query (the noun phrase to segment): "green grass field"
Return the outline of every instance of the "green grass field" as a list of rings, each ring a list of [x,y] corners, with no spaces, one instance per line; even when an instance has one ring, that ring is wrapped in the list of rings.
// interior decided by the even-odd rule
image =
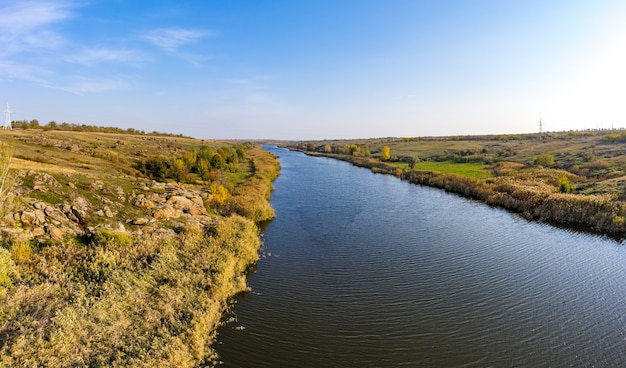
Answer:
[[[445,173],[450,174],[456,174],[468,177],[482,179],[492,177],[492,173],[490,173],[486,164],[478,162],[466,163],[444,162],[436,162],[425,161],[416,163],[414,170],[421,170]],[[397,163],[396,165],[401,168],[408,169],[408,163]]]

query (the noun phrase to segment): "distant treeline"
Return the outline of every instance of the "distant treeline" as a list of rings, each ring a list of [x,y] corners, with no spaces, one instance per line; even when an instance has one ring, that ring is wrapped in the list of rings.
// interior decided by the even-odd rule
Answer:
[[[63,122],[64,123],[58,123],[55,121],[51,121],[45,125],[41,125],[38,120],[34,119],[29,121],[26,120],[12,121],[12,129],[39,129],[47,131],[50,130],[87,132],[114,133],[140,135],[174,136],[183,137],[183,134],[177,134],[165,133],[154,131],[150,133],[147,133],[143,130],[137,130],[133,128],[124,129],[117,127],[105,127],[93,125],[79,124]]]

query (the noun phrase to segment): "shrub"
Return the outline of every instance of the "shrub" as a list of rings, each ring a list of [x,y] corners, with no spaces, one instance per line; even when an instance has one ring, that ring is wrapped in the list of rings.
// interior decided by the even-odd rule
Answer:
[[[143,164],[142,171],[149,176],[156,179],[163,179],[168,177],[170,169],[169,163],[161,156],[153,157],[147,159]]]
[[[570,193],[572,190],[572,186],[570,181],[566,176],[562,176],[559,183],[559,191],[562,193]]]
[[[257,194],[251,194],[247,195],[241,195],[230,198],[224,205],[226,212],[233,214],[237,214],[252,220],[255,222],[266,221],[272,219],[275,215],[274,211],[269,202],[261,196]]]
[[[535,165],[539,166],[548,167],[554,165],[555,161],[554,156],[550,154],[546,153],[544,153],[534,157],[533,162]]]
[[[94,243],[101,246],[108,247],[126,247],[132,245],[134,241],[132,234],[125,232],[116,231],[102,228],[95,231],[93,237]]]
[[[14,274],[15,270],[15,265],[12,259],[9,251],[3,248],[0,248],[0,299],[4,298],[8,289],[12,286],[12,278]]]
[[[12,147],[7,144],[0,143],[0,215],[4,215],[3,211],[7,206],[7,199],[8,189],[12,183],[12,176],[10,173],[10,168],[13,155],[12,154]]]
[[[210,184],[209,190],[212,195],[212,202],[218,205],[222,205],[224,202],[230,198],[230,194],[227,188],[220,184],[215,182],[214,182]]]
[[[11,255],[16,264],[26,264],[30,262],[33,254],[31,244],[27,241],[22,240],[20,241],[14,241],[11,247]]]

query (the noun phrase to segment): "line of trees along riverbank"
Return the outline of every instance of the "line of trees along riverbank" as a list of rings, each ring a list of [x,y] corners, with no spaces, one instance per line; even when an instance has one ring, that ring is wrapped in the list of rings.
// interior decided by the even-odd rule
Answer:
[[[327,153],[303,151],[308,154],[330,157],[349,162],[357,166],[368,168],[375,173],[392,175],[415,184],[435,187],[471,198],[477,199],[490,205],[502,207],[516,212],[529,219],[586,226],[597,231],[620,234],[626,234],[626,203],[610,195],[587,195],[564,193],[563,183],[568,183],[573,174],[563,170],[538,167],[518,168],[511,170],[505,170],[506,162],[495,166],[495,171],[501,168],[502,174],[485,179],[475,178],[454,174],[401,168],[389,162],[384,162],[376,158]]]
[[[42,136],[20,131],[4,132],[1,140],[12,143],[15,156],[30,157],[32,149],[55,159],[56,165],[45,164],[46,172],[20,169],[32,165],[25,158],[19,159],[13,171],[12,195],[5,204],[0,222],[12,221],[13,225],[0,240],[0,366],[13,367],[39,366],[54,367],[192,367],[217,365],[219,360],[212,348],[217,329],[232,296],[246,289],[245,271],[257,261],[261,243],[257,223],[273,218],[274,213],[268,202],[274,180],[281,169],[275,157],[257,146],[246,145],[237,164],[228,168],[214,168],[218,179],[186,184],[165,177],[163,184],[143,176],[138,169],[145,160],[137,151],[137,146],[162,154],[165,162],[173,161],[184,152],[190,152],[201,142],[185,138],[150,140],[142,136],[111,136],[71,133],[61,136],[51,131]],[[101,150],[116,142],[120,160],[109,161],[92,154],[85,147]],[[72,151],[49,144],[51,138],[70,141],[77,148]],[[77,233],[58,237],[47,229],[68,230],[71,224]],[[58,208],[72,208],[76,222],[72,224]],[[97,209],[105,203],[110,214],[95,215]],[[43,214],[31,219],[25,213]],[[243,147],[232,144],[232,152]]]

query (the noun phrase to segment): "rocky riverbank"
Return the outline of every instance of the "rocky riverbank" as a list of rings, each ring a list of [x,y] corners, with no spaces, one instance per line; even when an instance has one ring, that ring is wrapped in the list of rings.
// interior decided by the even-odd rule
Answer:
[[[208,188],[202,187],[186,188],[179,183],[169,183],[141,180],[136,183],[136,188],[128,191],[119,186],[109,188],[100,180],[95,180],[89,184],[90,200],[76,191],[76,185],[70,181],[65,186],[61,184],[51,175],[31,170],[18,173],[12,192],[15,198],[12,202],[17,204],[1,219],[0,236],[5,239],[19,236],[26,240],[33,240],[39,243],[45,243],[51,240],[61,241],[65,236],[89,236],[100,228],[122,232],[127,232],[135,236],[175,234],[174,229],[181,230],[189,223],[198,223],[204,226],[214,224],[218,216],[210,216],[207,210],[213,200]],[[51,195],[63,199],[62,203],[47,203],[43,200],[27,197],[34,192]],[[141,217],[126,218],[122,211],[128,204],[142,210]],[[17,202],[17,198],[24,199]]]
[[[0,131],[2,146],[11,148],[10,177],[0,195],[1,205],[0,226],[0,366],[92,366],[183,367],[212,366],[219,361],[212,347],[219,324],[232,296],[246,289],[245,272],[257,259],[261,244],[257,222],[272,219],[273,211],[269,205],[272,182],[278,174],[279,166],[276,158],[258,146],[196,140],[192,138],[51,131]]]

